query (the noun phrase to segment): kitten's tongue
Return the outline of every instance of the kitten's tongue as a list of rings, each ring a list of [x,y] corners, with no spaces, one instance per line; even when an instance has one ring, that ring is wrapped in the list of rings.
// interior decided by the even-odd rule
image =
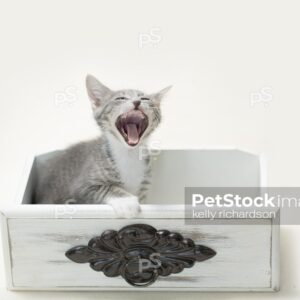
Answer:
[[[137,125],[132,123],[128,123],[130,124],[126,124],[126,126],[128,142],[129,145],[136,145],[139,141],[139,135]]]

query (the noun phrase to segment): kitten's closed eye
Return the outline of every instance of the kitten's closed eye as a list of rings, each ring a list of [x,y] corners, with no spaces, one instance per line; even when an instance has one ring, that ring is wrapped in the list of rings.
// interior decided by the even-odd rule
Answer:
[[[119,97],[115,98],[115,100],[128,100],[128,98],[124,97]]]
[[[142,97],[139,99],[144,100],[150,100],[150,99],[146,97]]]

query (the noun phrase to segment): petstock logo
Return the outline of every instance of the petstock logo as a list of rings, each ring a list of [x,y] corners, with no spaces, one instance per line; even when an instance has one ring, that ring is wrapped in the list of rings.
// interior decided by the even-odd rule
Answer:
[[[186,224],[203,224],[209,222],[212,224],[228,224],[228,220],[231,220],[230,224],[254,224],[254,225],[267,223],[293,225],[300,224],[300,187],[209,187],[185,187],[185,220]]]

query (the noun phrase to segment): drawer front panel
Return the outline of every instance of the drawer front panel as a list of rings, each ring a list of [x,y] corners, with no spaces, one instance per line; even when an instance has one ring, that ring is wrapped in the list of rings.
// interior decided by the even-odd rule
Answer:
[[[8,225],[12,266],[12,278],[14,287],[18,288],[45,289],[51,288],[64,289],[116,289],[129,290],[136,289],[131,286],[121,277],[107,277],[101,272],[96,272],[90,268],[88,264],[77,264],[68,259],[65,255],[66,251],[78,245],[87,245],[90,239],[109,229],[118,230],[125,226],[138,223],[151,225],[157,229],[164,229],[182,234],[185,238],[191,238],[195,243],[209,247],[218,253],[211,259],[196,264],[191,268],[185,269],[180,273],[158,278],[154,284],[143,289],[148,290],[200,289],[207,290],[255,290],[271,288],[272,282],[272,261],[271,257],[272,245],[272,231],[271,220],[261,220],[261,225],[248,225],[245,220],[245,225],[214,225],[210,222],[206,225],[185,225],[183,219],[141,219],[137,220],[103,219],[20,219],[8,219]]]

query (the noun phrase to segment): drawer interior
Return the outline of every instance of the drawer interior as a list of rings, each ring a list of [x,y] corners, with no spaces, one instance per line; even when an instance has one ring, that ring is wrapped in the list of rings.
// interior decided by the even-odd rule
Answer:
[[[162,150],[153,154],[153,166],[152,183],[145,204],[164,204],[184,204],[184,187],[257,187],[261,186],[261,164],[260,157],[243,151],[235,150]],[[59,150],[41,155],[35,157],[30,171],[24,195],[22,200],[22,204],[33,204],[34,189],[38,176],[43,170],[48,159],[58,154]]]

